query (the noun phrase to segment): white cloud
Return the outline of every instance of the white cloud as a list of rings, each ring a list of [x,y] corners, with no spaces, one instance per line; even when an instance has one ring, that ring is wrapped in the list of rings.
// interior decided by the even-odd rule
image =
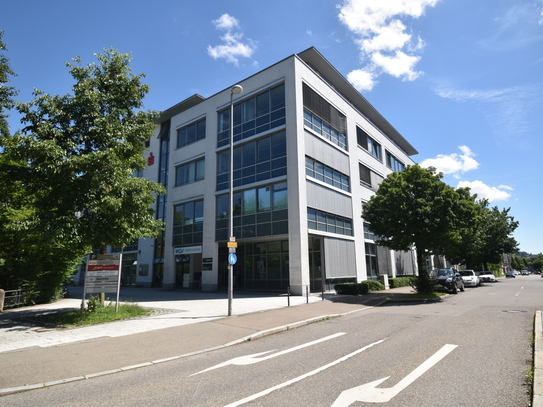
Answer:
[[[340,7],[339,18],[343,24],[358,37],[356,41],[365,65],[360,69],[356,69],[360,73],[351,75],[355,79],[359,78],[361,72],[366,73],[366,78],[372,81],[350,81],[359,91],[372,89],[375,81],[380,74],[386,73],[402,79],[411,81],[416,79],[422,73],[415,71],[415,66],[421,57],[413,54],[424,46],[424,42],[419,38],[413,39],[405,24],[406,18],[418,18],[422,16],[426,8],[435,6],[439,0],[345,0],[343,6]],[[371,77],[367,74],[371,73]]]
[[[352,85],[357,89],[362,90],[371,90],[375,83],[374,75],[372,72],[366,71],[362,69],[358,69],[350,72],[347,76],[347,78]]]
[[[436,158],[425,159],[420,165],[425,168],[434,167],[440,172],[447,174],[451,174],[456,178],[460,178],[460,175],[468,171],[474,170],[478,168],[480,164],[472,157],[476,155],[466,146],[460,146],[459,148],[462,152],[462,154],[453,153],[449,155],[441,154],[437,155]]]
[[[237,19],[227,14],[223,14],[219,19],[213,20],[213,23],[218,30],[227,30],[226,34],[220,39],[225,43],[213,47],[209,45],[207,49],[209,55],[215,59],[223,58],[228,62],[237,65],[239,64],[239,58],[251,58],[256,48],[254,41],[250,40],[243,42],[243,33],[233,31],[234,29],[239,28],[239,23]]]
[[[374,53],[371,58],[373,62],[385,72],[397,78],[403,77],[406,79],[411,81],[416,79],[420,74],[420,72],[414,72],[414,66],[421,57],[407,55],[401,51],[396,51],[396,55],[392,56],[388,56],[384,55],[379,52]]]
[[[539,117],[542,106],[541,92],[543,87],[539,84],[524,85],[501,89],[482,90],[476,89],[457,89],[450,87],[440,87],[435,89],[436,94],[444,98],[451,99],[460,103],[467,102],[475,103],[482,111],[488,124],[492,128],[499,146],[503,148],[516,148],[521,149],[530,148],[532,142],[529,136],[535,130],[532,125],[533,117]]]
[[[230,31],[231,30],[239,27],[239,23],[237,19],[232,16],[228,15],[230,14],[224,13],[219,19],[213,20],[213,23],[217,29],[222,29]]]
[[[479,41],[479,44],[486,48],[493,50],[501,50],[522,48],[528,45],[541,41],[542,37],[540,24],[543,25],[543,3],[539,0],[537,3],[533,1],[519,2],[512,2],[510,6],[499,16],[493,20],[495,28],[491,35]]]
[[[492,187],[485,184],[481,181],[477,180],[472,182],[468,181],[460,181],[457,186],[457,188],[462,188],[466,187],[470,188],[471,194],[477,194],[477,198],[481,199],[485,198],[489,200],[489,202],[495,201],[508,200],[512,195],[502,189],[513,190],[513,188],[506,186]]]

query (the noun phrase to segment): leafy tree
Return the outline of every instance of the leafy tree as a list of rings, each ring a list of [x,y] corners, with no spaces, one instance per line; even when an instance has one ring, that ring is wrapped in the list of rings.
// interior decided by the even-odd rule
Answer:
[[[80,259],[94,247],[109,245],[121,247],[140,237],[155,237],[162,225],[155,218],[152,206],[155,194],[163,193],[163,188],[158,184],[132,175],[137,171],[145,169],[144,144],[153,134],[155,112],[143,111],[143,99],[150,89],[140,81],[145,75],[134,75],[129,67],[130,56],[111,49],[96,55],[98,62],[82,67],[79,57],[67,65],[74,80],[73,95],[50,95],[36,89],[33,102],[16,105],[25,126],[20,133],[3,140],[3,162],[11,162],[13,170],[8,173],[10,185],[14,186],[13,206],[21,220],[16,228],[13,221],[10,225],[22,241],[18,251],[13,245],[9,261],[0,273],[0,284],[16,281],[32,285],[44,298],[53,295],[52,288],[43,281],[52,281],[57,287]],[[29,258],[28,253],[41,256]]]
[[[513,217],[509,215],[510,208],[500,211],[497,207],[489,208],[487,199],[476,201],[475,208],[472,220],[467,227],[461,230],[461,240],[448,251],[450,259],[455,263],[460,263],[465,264],[467,268],[474,269],[479,269],[483,265],[485,269],[489,269],[489,264],[493,264],[502,263],[502,255],[505,253],[512,253],[516,251],[518,243],[511,235],[518,226],[518,222],[514,221]]]
[[[9,128],[6,119],[8,116],[7,111],[14,107],[15,101],[14,99],[17,95],[17,91],[14,87],[5,85],[10,82],[9,76],[15,76],[15,73],[10,69],[9,60],[4,54],[0,54],[0,137],[5,137],[9,135]],[[0,29],[0,51],[8,51],[3,40],[3,31]]]
[[[540,253],[540,254],[535,257],[532,261],[531,266],[532,270],[543,270],[543,254]]]
[[[384,179],[376,193],[363,208],[363,218],[370,223],[370,229],[376,235],[381,237],[377,243],[395,250],[406,251],[415,246],[419,271],[417,290],[423,293],[433,291],[426,265],[426,257],[428,253],[445,254],[450,246],[456,244],[461,238],[461,230],[466,227],[473,214],[474,208],[474,199],[469,193],[468,189],[454,189],[441,181],[443,174],[436,174],[434,168],[426,169],[414,164],[399,172],[393,172]]]
[[[526,257],[518,256],[514,253],[511,257],[511,267],[516,270],[525,270],[528,266],[528,260]]]

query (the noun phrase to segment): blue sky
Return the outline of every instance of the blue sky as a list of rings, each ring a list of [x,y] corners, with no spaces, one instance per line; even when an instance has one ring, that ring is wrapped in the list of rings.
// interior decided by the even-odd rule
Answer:
[[[270,2],[247,0],[152,0],[95,0],[86,2],[69,0],[2,0],[0,22],[12,69],[19,75],[11,81],[20,91],[18,99],[23,102],[31,100],[34,87],[51,94],[69,93],[73,83],[64,63],[79,55],[85,64],[94,61],[94,54],[111,47],[132,54],[133,73],[144,73],[152,91],[145,100],[147,109],[163,110],[196,93],[208,97],[288,56],[314,46],[348,79],[419,152],[413,159],[423,165],[433,165],[445,174],[444,181],[453,186],[467,186],[499,208],[511,208],[510,214],[521,223],[515,234],[521,250],[535,254],[543,252],[542,178],[543,124],[543,0],[277,0]],[[20,128],[18,117],[13,116],[10,122],[12,131]]]

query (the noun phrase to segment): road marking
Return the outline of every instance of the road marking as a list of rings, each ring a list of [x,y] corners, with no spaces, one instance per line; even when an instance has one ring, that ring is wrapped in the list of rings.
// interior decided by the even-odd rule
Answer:
[[[274,350],[243,356],[232,359],[214,366],[191,375],[192,376],[229,365],[248,365],[257,363],[276,357],[307,347],[341,336],[347,333],[340,332],[320,339],[297,346],[274,354],[263,357],[258,357],[260,356],[274,351]]]
[[[233,403],[229,404],[224,407],[235,407],[257,399],[264,396],[269,394],[274,391],[280,389],[307,378],[347,360],[352,357],[372,347],[385,341],[387,339],[383,339],[368,345],[331,363],[321,367],[306,374],[302,375],[283,383],[248,397]]]
[[[394,386],[389,388],[378,388],[376,387],[389,378],[390,376],[356,387],[343,391],[331,407],[347,407],[356,401],[375,403],[382,403],[387,402],[411,384],[424,373],[455,349],[458,345],[447,344],[438,351]]]

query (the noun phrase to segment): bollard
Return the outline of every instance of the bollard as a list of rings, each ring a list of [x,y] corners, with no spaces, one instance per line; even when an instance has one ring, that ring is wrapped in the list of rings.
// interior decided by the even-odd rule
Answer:
[[[290,307],[290,286],[288,286],[287,289],[287,295],[288,303],[288,307]]]
[[[324,285],[321,285],[322,297],[322,301],[326,300],[325,299],[324,292]]]
[[[0,289],[0,312],[3,312],[4,303],[5,297],[5,291],[6,290]]]
[[[306,286],[306,302],[308,305],[309,301],[309,286]]]

